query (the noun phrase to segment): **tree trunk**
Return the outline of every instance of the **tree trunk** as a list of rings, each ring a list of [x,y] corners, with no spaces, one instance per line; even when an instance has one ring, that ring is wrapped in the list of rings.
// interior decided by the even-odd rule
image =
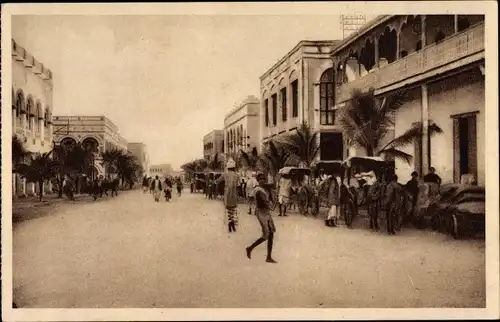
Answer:
[[[43,198],[43,186],[44,180],[41,180],[38,182],[39,186],[39,201],[41,202]]]
[[[366,148],[367,156],[374,156],[374,148],[372,147],[368,147]]]

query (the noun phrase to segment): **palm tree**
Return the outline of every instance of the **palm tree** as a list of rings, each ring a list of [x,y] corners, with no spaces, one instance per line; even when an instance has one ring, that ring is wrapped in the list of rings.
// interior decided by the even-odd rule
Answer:
[[[19,138],[15,135],[12,138],[12,160],[13,172],[17,172],[17,167],[25,161],[26,157],[27,157],[31,154],[25,148],[23,144]]]
[[[292,133],[286,136],[283,143],[286,150],[290,152],[291,156],[294,156],[299,162],[307,167],[310,167],[319,152],[320,146],[318,141],[318,137],[319,133],[313,130],[307,123],[303,122],[294,133]]]
[[[54,178],[58,170],[59,165],[58,165],[57,161],[53,160],[51,156],[52,151],[47,153],[39,154],[31,156],[31,161],[27,164],[21,164],[19,167],[19,171],[23,177],[24,177],[30,182],[38,183],[40,192],[39,196],[39,200],[42,201],[43,199],[43,183]]]
[[[126,153],[122,151],[122,153],[117,157],[116,164],[117,173],[123,184],[127,181],[131,188],[134,181],[137,179],[136,176],[137,171],[141,168],[137,161],[135,157],[130,154]]]
[[[287,165],[287,163],[291,157],[291,154],[279,143],[272,140],[267,142],[265,147],[264,152],[260,157],[262,166],[263,166],[265,171],[271,174],[274,179],[280,169]]]
[[[54,157],[58,165],[57,177],[58,191],[59,198],[61,198],[63,194],[63,188],[62,184],[64,176],[67,176],[73,180],[78,180],[77,185],[77,189],[79,189],[79,179],[83,174],[87,174],[91,168],[93,161],[93,153],[83,148],[80,144],[76,144],[69,149],[65,149],[61,147],[56,147],[51,151],[54,152]]]
[[[383,138],[393,130],[395,114],[405,102],[406,91],[400,91],[394,94],[381,99],[376,98],[374,94],[374,89],[370,89],[367,93],[359,90],[354,91],[351,99],[341,111],[339,119],[339,124],[342,128],[345,136],[348,140],[348,145],[354,147],[362,147],[366,152],[367,156],[380,156],[401,159],[409,163],[411,162],[412,156],[398,149],[413,143],[415,139],[421,138],[422,134],[422,124],[418,123],[414,125],[408,130],[400,136],[394,139],[382,147],[380,145]],[[431,123],[429,127],[429,136],[443,132],[436,124]]]
[[[254,147],[250,153],[248,153],[244,151],[240,151],[240,157],[239,159],[242,164],[250,169],[255,171],[259,168],[260,164],[262,161],[260,157],[256,148]]]
[[[209,161],[207,166],[211,169],[214,170],[218,170],[223,169],[223,163],[219,153],[217,152],[211,160]]]
[[[196,166],[194,161],[190,161],[182,165],[181,167],[184,171],[186,175],[186,179],[189,181],[193,180],[192,179],[193,173],[196,172]]]
[[[195,171],[197,172],[201,172],[205,170],[207,168],[208,164],[207,160],[203,159],[197,159],[194,161],[195,167]]]
[[[115,148],[106,151],[101,154],[102,159],[102,163],[105,169],[106,176],[109,178],[111,173],[117,173],[118,169],[118,162],[119,158],[123,155],[123,151],[119,149]]]

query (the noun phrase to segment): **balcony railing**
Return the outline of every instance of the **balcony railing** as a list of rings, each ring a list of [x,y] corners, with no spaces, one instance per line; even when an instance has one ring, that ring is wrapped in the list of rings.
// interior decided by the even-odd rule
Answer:
[[[429,45],[419,51],[397,60],[368,74],[346,84],[341,85],[337,90],[336,103],[340,103],[349,99],[354,89],[366,90],[370,88],[379,89],[396,83],[410,77],[422,74],[436,68],[453,62],[479,52],[484,51],[484,32],[484,23],[480,23],[468,29],[453,35],[440,42]]]

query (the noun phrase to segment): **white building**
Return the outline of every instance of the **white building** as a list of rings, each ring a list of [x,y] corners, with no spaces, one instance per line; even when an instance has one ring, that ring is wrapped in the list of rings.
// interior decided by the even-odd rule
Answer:
[[[205,160],[212,160],[217,153],[222,154],[224,151],[224,130],[214,130],[206,134],[203,138],[203,156]]]
[[[52,72],[30,54],[12,39],[12,124],[13,134],[19,138],[29,152],[42,153],[49,152],[52,148],[52,122],[53,100],[53,91]],[[26,180],[21,178],[17,175],[13,175],[13,194],[22,196],[38,194],[38,186],[33,183],[26,184]],[[49,192],[51,188],[50,182],[44,187],[45,192]]]
[[[240,151],[248,152],[255,148],[259,149],[260,143],[260,118],[259,114],[260,106],[260,102],[258,98],[254,96],[249,96],[225,116],[224,123],[224,151],[229,154],[234,154]]]
[[[343,159],[346,155],[341,131],[335,124],[334,77],[333,62],[331,58],[331,54],[336,46],[340,43],[340,39],[331,41],[301,41],[272,67],[260,77],[261,89],[261,144],[276,138],[283,134],[292,132],[303,122],[308,123],[314,131],[320,131],[319,137],[321,148],[318,157],[324,160],[332,160]]]
[[[402,134],[415,122],[423,122],[423,137],[404,151],[414,156],[411,164],[396,160],[396,172],[401,182],[408,180],[412,171],[416,170],[420,174],[426,174],[430,166],[436,168],[444,183],[459,182],[462,174],[473,174],[481,186],[485,184],[485,93],[484,68],[485,60],[484,15],[385,15],[374,19],[358,32],[347,38],[333,50],[332,57],[335,61],[337,91],[335,95],[336,106],[340,108],[349,100],[353,89],[367,90],[371,87],[380,98],[404,88],[410,91],[404,106],[398,111],[395,120],[395,132],[393,137]],[[445,132],[430,138],[428,134],[428,125],[431,120]]]

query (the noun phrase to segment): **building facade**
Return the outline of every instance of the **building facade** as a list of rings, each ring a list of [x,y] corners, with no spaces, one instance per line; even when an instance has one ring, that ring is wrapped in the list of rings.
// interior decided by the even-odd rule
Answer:
[[[203,138],[203,156],[206,161],[211,160],[217,153],[221,154],[224,153],[224,130],[214,130],[207,134]]]
[[[249,96],[244,100],[240,104],[227,114],[224,120],[224,139],[225,145],[224,150],[229,154],[234,154],[240,151],[246,152],[250,152],[254,147],[259,149],[260,143],[260,102],[258,98],[254,96]]]
[[[171,175],[175,172],[170,164],[158,164],[156,165],[151,165],[150,168],[150,176],[154,177],[156,176],[160,176],[158,177],[162,178],[168,175]]]
[[[94,154],[93,169],[89,176],[94,177],[102,175],[107,177],[102,161],[101,154],[112,149],[117,149],[127,151],[127,142],[119,133],[118,127],[114,124],[105,116],[54,116],[53,121],[54,130],[53,135],[55,144],[67,147],[77,144],[81,144],[85,148],[91,150]]]
[[[127,148],[128,152],[136,158],[143,171],[142,175],[149,176],[150,165],[149,156],[146,145],[144,143],[140,142],[130,142],[127,144]]]
[[[52,148],[52,133],[53,89],[53,76],[51,71],[38,61],[22,47],[12,39],[12,126],[13,134],[17,136],[28,151],[35,153],[42,153],[49,152]],[[15,174],[13,176],[13,194],[22,196],[29,195],[33,195],[39,193],[38,186],[33,183],[26,183],[26,180]],[[51,192],[51,186],[49,182],[44,188],[45,192]]]
[[[317,158],[324,160],[335,160],[342,159],[346,156],[341,131],[336,125],[335,121],[334,80],[334,70],[331,54],[341,40],[331,41],[301,41],[286,55],[260,78],[261,88],[261,112],[260,121],[261,143],[264,144],[270,140],[278,139],[284,134],[292,132],[303,122],[308,124],[313,130],[321,133],[318,137],[321,148]]]
[[[384,97],[402,89],[406,90],[408,95],[403,106],[396,114],[393,138],[403,133],[415,122],[421,122],[423,129],[422,137],[404,151],[414,156],[410,164],[396,160],[396,173],[402,182],[408,180],[413,169],[421,174],[426,174],[431,166],[435,168],[445,183],[450,182],[459,182],[462,174],[473,174],[480,185],[484,185],[485,179],[485,97],[484,67],[485,61],[484,15],[387,15],[380,16],[369,23],[357,33],[345,39],[332,53],[332,57],[335,62],[335,79],[336,87],[335,98],[336,108],[342,108],[343,104],[350,99],[353,89],[367,90],[374,87],[376,96]],[[444,133],[429,137],[428,129],[431,122],[439,126]]]

